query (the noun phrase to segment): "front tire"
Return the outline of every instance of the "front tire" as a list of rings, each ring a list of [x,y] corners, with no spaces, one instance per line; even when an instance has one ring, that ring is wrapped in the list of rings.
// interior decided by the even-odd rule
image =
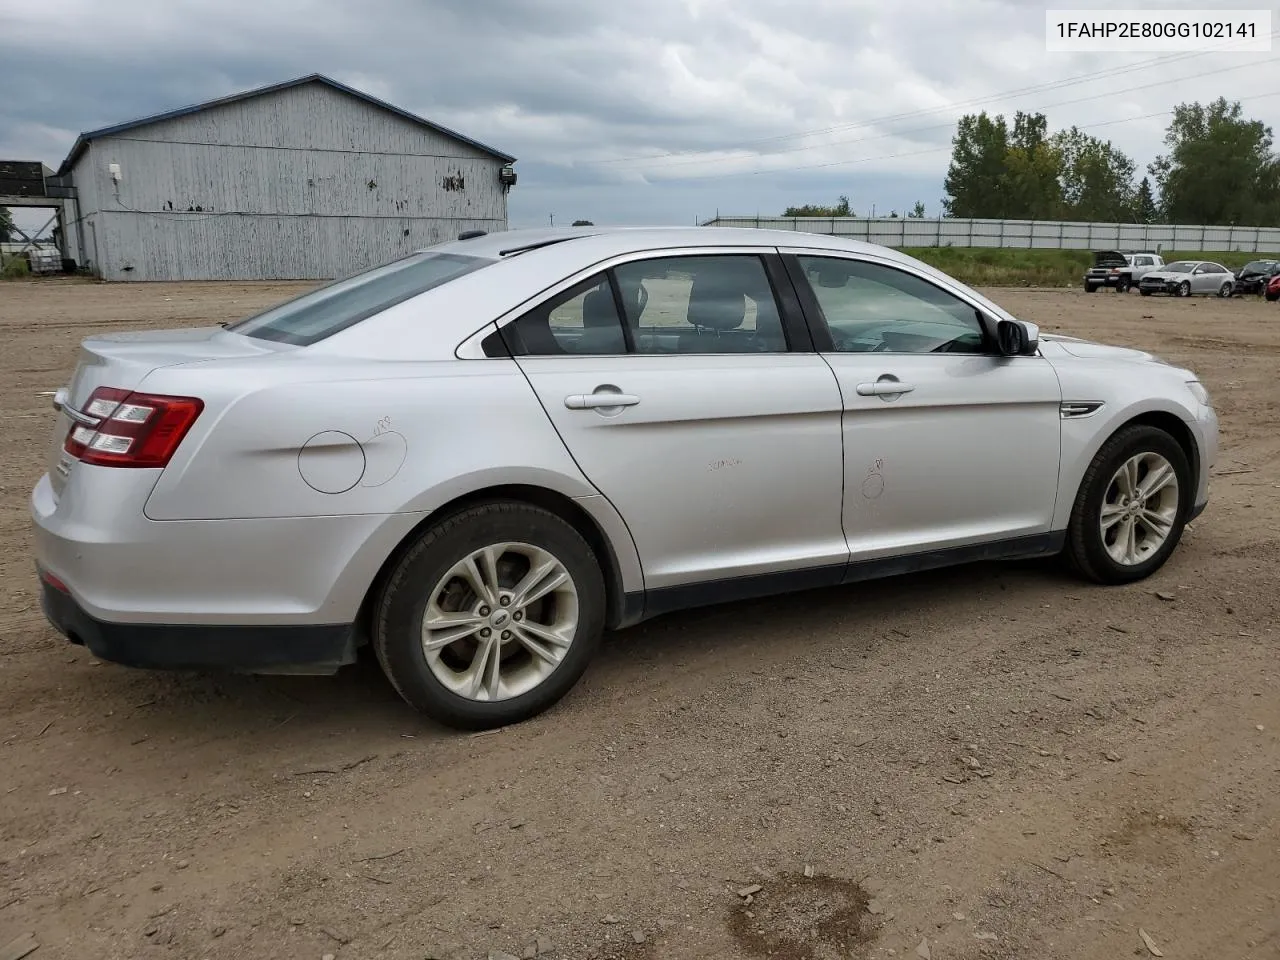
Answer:
[[[1140,294],[1144,297],[1152,295],[1153,290],[1140,288]]]
[[[1182,281],[1177,288],[1177,295],[1180,297],[1191,297],[1191,286],[1189,281]]]
[[[1085,473],[1071,514],[1065,552],[1073,567],[1083,576],[1101,584],[1124,584],[1148,577],[1165,563],[1179,542],[1194,495],[1191,467],[1184,450],[1170,434],[1154,426],[1134,425],[1123,429],[1104,444]]]
[[[1096,292],[1097,286],[1093,284],[1086,283],[1084,286],[1085,292],[1091,294]]]
[[[600,564],[591,547],[571,525],[549,510],[518,502],[504,501],[476,505],[441,521],[424,531],[395,564],[378,599],[373,622],[373,645],[384,672],[399,694],[413,707],[446,726],[469,730],[486,729],[521,722],[553,706],[578,682],[598,647],[605,620],[605,587]]]
[[[1117,280],[1115,287],[1115,292],[1119,294],[1125,294],[1129,291],[1131,283],[1129,277],[1123,276]]]

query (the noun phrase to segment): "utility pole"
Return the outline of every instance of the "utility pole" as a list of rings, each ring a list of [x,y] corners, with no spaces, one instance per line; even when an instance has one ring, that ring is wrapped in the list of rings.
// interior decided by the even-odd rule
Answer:
[[[550,226],[554,226],[554,213],[550,214]]]

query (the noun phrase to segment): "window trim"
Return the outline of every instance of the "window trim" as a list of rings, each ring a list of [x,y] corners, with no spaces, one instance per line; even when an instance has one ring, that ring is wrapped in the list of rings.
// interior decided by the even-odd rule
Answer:
[[[949,358],[960,356],[1005,356],[998,351],[993,328],[993,320],[983,308],[966,296],[939,283],[935,279],[905,265],[879,258],[846,251],[823,249],[786,248],[781,251],[782,260],[798,293],[816,352],[844,356],[859,355],[837,351],[824,311],[799,261],[801,257],[837,259],[893,270],[918,280],[949,296],[974,310],[983,338],[982,352],[972,354],[878,351],[877,356],[935,356]]]
[[[586,266],[567,275],[501,316],[461,343],[454,355],[462,359],[564,359],[572,357],[697,357],[720,356],[763,357],[816,352],[811,331],[798,294],[777,247],[772,245],[751,246],[739,245],[647,248],[616,255]],[[787,346],[787,350],[753,353],[683,353],[657,354],[636,352],[614,271],[618,266],[647,261],[712,256],[750,256],[761,260],[775,300]],[[530,355],[515,350],[517,337],[502,332],[585,281],[601,273],[607,274],[623,324],[628,350],[627,354],[582,354]]]

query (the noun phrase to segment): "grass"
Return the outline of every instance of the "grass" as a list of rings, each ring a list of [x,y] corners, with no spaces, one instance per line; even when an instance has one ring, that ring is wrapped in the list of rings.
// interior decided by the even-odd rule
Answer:
[[[29,263],[24,256],[0,254],[0,279],[6,280],[25,279],[30,275]]]
[[[903,252],[931,265],[965,283],[976,286],[1046,286],[1051,287],[1080,286],[1084,272],[1092,265],[1092,252],[1088,250],[1015,249],[1006,248],[917,247],[903,248]],[[1166,262],[1182,259],[1204,259],[1219,262],[1235,271],[1252,259],[1280,255],[1214,251],[1164,251],[1160,254]]]

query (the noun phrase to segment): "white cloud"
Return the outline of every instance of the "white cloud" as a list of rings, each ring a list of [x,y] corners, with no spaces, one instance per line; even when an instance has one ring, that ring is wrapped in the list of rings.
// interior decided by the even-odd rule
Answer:
[[[6,99],[0,107],[0,148],[12,159],[40,159],[55,167],[77,132],[307,73],[322,72],[519,156],[521,179],[511,199],[514,222],[543,222],[550,207],[603,222],[639,211],[654,219],[687,222],[718,207],[752,212],[849,193],[856,209],[908,207],[917,197],[936,210],[955,118],[980,106],[1010,115],[1017,109],[1046,111],[1052,129],[1078,124],[1114,141],[1143,167],[1159,152],[1166,119],[1140,119],[1193,99],[1240,98],[1248,114],[1280,127],[1280,96],[1257,98],[1280,89],[1276,55],[1220,53],[1176,58],[1118,73],[1155,55],[1049,55],[1044,45],[1044,0],[650,0],[640,5],[581,0],[369,0],[359,5],[336,0],[68,0],[40,7],[0,0],[0,60],[6,63]],[[1111,74],[1051,89],[1025,89],[1101,71]],[[1162,0],[1162,6],[1205,7],[1203,0]],[[1256,0],[1233,0],[1232,6],[1266,6]]]

